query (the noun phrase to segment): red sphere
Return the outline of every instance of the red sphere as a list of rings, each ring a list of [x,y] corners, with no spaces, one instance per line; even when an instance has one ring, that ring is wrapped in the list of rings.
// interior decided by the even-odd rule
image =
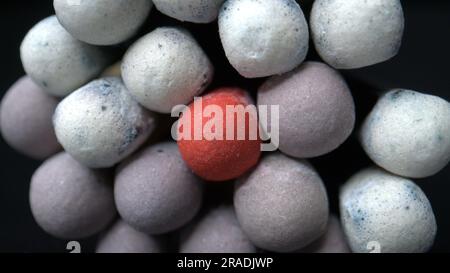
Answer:
[[[220,88],[194,101],[181,116],[178,125],[178,144],[182,157],[195,174],[209,181],[223,181],[237,178],[257,164],[261,154],[261,141],[259,137],[257,111],[251,99],[244,90],[237,88]]]

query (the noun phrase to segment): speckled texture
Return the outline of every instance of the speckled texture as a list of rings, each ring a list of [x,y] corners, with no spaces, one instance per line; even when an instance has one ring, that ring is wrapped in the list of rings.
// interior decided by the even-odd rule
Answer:
[[[404,17],[402,7],[399,0],[372,0],[368,1],[354,0],[315,0],[311,14],[310,25],[313,39],[316,49],[319,54],[327,63],[336,68],[341,69],[351,69],[365,67],[385,61],[397,55],[401,45],[404,27]]]
[[[161,12],[166,15],[177,19],[181,21],[186,21],[196,23],[209,23],[213,21],[217,18],[219,10],[222,4],[226,0],[153,0],[157,9]]]
[[[71,36],[59,23],[55,15],[43,20],[34,26],[28,33],[22,42],[20,50],[22,63],[27,74],[38,84],[51,95],[63,97],[69,94],[101,73],[104,68],[108,65],[109,59],[104,52],[97,47],[80,42]]]
[[[58,103],[57,99],[50,96],[46,93],[28,77],[21,77],[7,92],[2,100],[0,108],[0,127],[2,136],[9,145],[18,151],[34,159],[45,159],[58,151],[62,148],[58,143],[53,129],[52,120],[53,113]]]
[[[119,220],[104,234],[99,241],[96,249],[96,253],[161,253],[164,249],[161,238],[145,234],[134,229],[123,221]]]
[[[210,210],[200,219],[191,224],[182,231],[180,247],[179,249],[180,253],[255,253],[256,249],[242,230],[237,220],[234,210],[232,206],[222,206]]]
[[[237,88],[220,88],[202,97],[202,101],[198,100],[189,105],[190,115],[185,114],[180,119],[178,125],[179,132],[189,137],[188,129],[183,128],[190,126],[190,139],[179,139],[178,144],[182,157],[190,168],[198,175],[204,179],[210,181],[224,181],[238,178],[257,164],[261,154],[261,141],[258,137],[258,125],[256,107],[254,107],[254,113],[245,114],[245,107],[252,104],[250,96],[244,90]],[[222,119],[222,132],[221,139],[217,139],[215,135],[208,128],[214,120],[207,112],[208,106],[216,107],[222,111],[222,117],[216,116]],[[244,106],[236,111],[239,114],[228,113],[234,116],[234,119],[227,118],[227,107],[240,105]],[[196,130],[202,133],[201,138],[195,139]],[[227,132],[233,132],[232,137],[227,138]],[[243,132],[240,140],[238,137],[239,130]],[[245,121],[245,125],[242,118],[238,118],[238,116],[246,116]],[[218,128],[213,132],[219,132]],[[253,131],[253,139],[250,137]]]
[[[293,69],[303,62],[308,52],[309,40],[309,32],[307,22],[299,5],[293,0],[228,0],[222,7],[219,16],[219,30],[221,39],[227,58],[235,69],[243,76],[247,78],[256,78],[285,73]]]
[[[122,76],[126,85],[136,100],[149,109],[157,112],[166,113],[170,113],[173,107],[180,104],[187,105],[193,100],[194,96],[199,95],[204,91],[211,81],[213,76],[213,66],[203,51],[191,35],[186,31],[180,28],[166,27],[161,27],[143,37],[130,47],[125,56],[122,65]]]
[[[155,127],[155,116],[146,110],[133,100],[119,78],[104,78],[92,82],[76,91],[61,102],[56,109],[54,116],[55,131],[59,141],[67,152],[84,165],[93,168],[100,168],[111,167],[135,151],[148,138]]]
[[[349,253],[351,252],[340,224],[340,220],[336,216],[332,215],[329,219],[327,231],[323,236],[305,248],[298,252],[305,253]]]
[[[409,90],[397,89],[389,92],[382,96],[363,124],[360,134],[361,143],[365,151],[374,162],[385,169],[396,174],[408,177],[421,178],[434,175],[447,165],[450,159],[450,104],[441,98]]]
[[[120,165],[117,172],[115,186],[115,197],[117,208],[124,221],[140,231],[150,234],[160,234],[172,231],[184,225],[196,215],[202,203],[202,182],[190,171],[181,158],[176,143],[172,142],[167,142],[152,146],[138,153]]]
[[[396,176],[376,168],[371,168],[362,171],[353,176],[342,188],[340,194],[340,200],[341,220],[351,248],[355,252],[369,252],[373,250],[368,242],[379,242],[381,253],[411,253],[426,252],[433,244],[437,228],[435,218],[430,203],[421,189],[410,180]]]
[[[139,28],[145,21],[149,14],[153,4],[151,0],[89,0],[79,0],[79,5],[74,5],[74,0],[54,0],[53,3],[56,14],[60,22],[71,35],[84,42],[97,45],[112,45],[120,43],[130,38],[137,32]]]
[[[323,63],[313,62],[307,62],[295,70],[284,75],[270,78],[258,91],[258,105],[279,105],[280,114],[279,129],[280,144],[279,148],[283,153],[300,158],[307,158],[319,156],[330,152],[338,147],[350,136],[355,124],[355,108],[353,98],[347,85],[339,73]],[[269,121],[269,130],[271,125]]]
[[[242,178],[237,182],[234,195],[234,204],[238,220],[246,234],[256,246],[267,250],[279,252],[290,252],[302,248],[317,239],[325,233],[329,214],[327,193],[321,179],[315,170],[305,161],[295,160],[278,153],[272,153],[264,158],[252,173]]]
[[[32,214],[39,225],[47,232],[53,236],[64,239],[78,239],[90,236],[100,231],[108,225],[113,219],[116,214],[113,197],[112,176],[106,171],[97,171],[91,170],[81,165],[66,153],[60,153],[47,160],[43,164],[34,174],[31,181],[30,192],[30,202]]]

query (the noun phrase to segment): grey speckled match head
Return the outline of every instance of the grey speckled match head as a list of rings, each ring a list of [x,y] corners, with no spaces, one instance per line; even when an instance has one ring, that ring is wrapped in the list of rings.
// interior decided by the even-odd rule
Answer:
[[[35,159],[44,159],[60,150],[62,148],[58,143],[53,129],[52,118],[55,109],[59,101],[46,93],[28,77],[23,77],[14,84],[7,92],[2,101],[0,109],[0,127],[2,136],[9,145],[22,153]]]
[[[116,210],[114,205],[113,192],[112,177],[106,170],[99,171],[91,170],[81,165],[66,153],[60,153],[47,160],[34,174],[31,181],[30,192],[30,204],[33,215],[38,224],[48,233],[59,238],[66,239],[78,239],[90,236],[100,231],[104,228],[112,221],[116,214]]]
[[[253,78],[264,77],[287,72],[293,69],[303,62],[307,54],[309,45],[309,32],[307,22],[299,5],[293,0],[267,0],[263,1],[247,0],[228,0],[223,4],[219,16],[219,30],[221,39],[227,58],[234,68],[243,76],[247,78]]]
[[[170,27],[161,27],[143,37],[130,47],[125,56],[122,65],[122,76],[126,85],[136,100],[144,106],[153,111],[164,113],[170,113],[173,107],[181,104],[186,105],[190,103],[195,96],[199,95],[204,91],[211,81],[213,76],[213,66],[203,51],[191,35],[186,31],[182,29]]]
[[[190,225],[182,231],[181,238],[180,253],[255,253],[256,249],[242,230],[239,224],[232,206],[224,206],[212,209],[204,216]]]
[[[280,153],[272,153],[264,158],[252,173],[242,178],[237,182],[234,195],[234,204],[238,220],[244,231],[254,244],[263,249],[279,252],[291,252],[303,247],[317,239],[325,233],[329,214],[327,193],[321,179],[315,170],[306,162],[287,157]]]
[[[298,252],[305,253],[350,253],[350,249],[346,240],[346,238],[341,227],[340,220],[336,216],[332,215],[329,219],[327,231],[323,236],[314,242],[310,245]]]
[[[152,6],[151,0],[89,0],[54,0],[54,9],[59,20],[69,33],[76,38],[86,43],[98,45],[111,45],[121,43],[134,35],[145,21],[149,14]]]
[[[20,48],[22,64],[27,74],[38,84],[51,95],[63,97],[69,94],[102,72],[109,62],[108,57],[98,48],[94,46],[86,44],[75,39],[62,27],[55,16],[51,16],[41,21],[30,30],[24,39]]]
[[[84,165],[93,168],[100,168],[111,167],[116,164],[136,150],[150,135],[155,127],[155,116],[135,102],[122,82],[119,78],[104,78],[90,83],[76,91],[62,101],[58,106],[54,115],[55,132],[59,141],[67,152]]]
[[[389,92],[382,96],[363,124],[360,134],[361,143],[365,151],[374,162],[385,169],[396,174],[408,177],[421,178],[434,175],[447,165],[450,159],[450,104],[441,98],[409,90],[397,89]]]
[[[426,252],[433,244],[437,229],[435,218],[430,204],[427,198],[420,188],[411,181],[407,179],[393,175],[377,168],[371,168],[362,171],[353,176],[342,188],[340,194],[340,207],[342,224],[351,248],[355,252],[370,252],[379,250],[383,253],[415,253]]]
[[[321,57],[329,64],[338,69],[351,69],[364,67],[379,63],[388,60],[397,54],[401,45],[404,27],[404,17],[400,0],[372,0],[368,1],[354,0],[315,0],[311,14],[310,25],[313,39],[316,49]]]
[[[279,124],[280,150],[289,155],[300,158],[307,158],[319,156],[332,151],[342,144],[350,135],[353,130],[355,122],[355,105],[350,91],[344,80],[339,73],[323,63],[307,62],[293,71],[284,75],[271,77],[258,91],[258,105],[279,105],[280,117]]]
[[[177,19],[181,21],[186,21],[196,23],[209,23],[213,21],[217,18],[219,10],[222,4],[226,0],[153,0],[156,7],[159,11],[166,15]]]
[[[199,210],[202,202],[202,181],[193,174],[185,164],[178,150],[178,146],[174,141],[155,145],[143,150],[120,165],[116,175],[115,190],[115,199],[118,210],[123,219],[134,228],[149,234],[161,234],[169,232],[181,227],[191,220]]]
[[[163,247],[161,239],[157,237],[147,235],[134,229],[123,221],[119,219],[101,238],[96,249],[96,253],[159,253],[163,252]]]

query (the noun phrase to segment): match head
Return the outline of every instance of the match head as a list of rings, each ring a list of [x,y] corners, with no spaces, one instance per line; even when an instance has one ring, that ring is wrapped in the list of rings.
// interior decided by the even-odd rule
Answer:
[[[92,82],[82,87],[63,100],[56,109],[53,120],[56,134],[59,141],[66,151],[83,164],[91,168],[105,168],[114,166],[139,148],[148,138],[155,128],[156,122],[154,114],[141,107],[130,95],[120,78],[103,78]]]
[[[49,95],[29,77],[21,77],[7,92],[2,100],[0,110],[0,127],[2,136],[9,145],[18,151],[26,155],[35,159],[44,159],[59,151],[61,147],[58,143],[53,127],[52,120],[53,114],[58,103],[57,99]]]
[[[31,210],[36,221],[46,232],[58,238],[65,239],[79,239],[91,236],[102,230],[114,219],[116,212],[114,202],[112,176],[109,171],[101,170],[92,170],[87,168],[79,163],[66,153],[59,153],[46,161],[39,167],[33,175],[31,181],[29,197]]]
[[[331,215],[329,218],[327,230],[325,234],[317,240],[311,244],[304,248],[299,251],[301,253],[349,253],[351,252],[347,242],[347,239],[342,229],[340,221],[341,220],[334,215]]]
[[[194,101],[183,114],[178,122],[178,145],[183,158],[188,166],[198,175],[208,181],[222,181],[234,179],[240,176],[257,164],[261,153],[261,141],[259,137],[259,128],[256,109],[247,93],[243,90],[238,88],[220,88]]]
[[[316,50],[325,62],[337,69],[352,69],[364,67],[386,61],[397,55],[401,45],[404,28],[404,16],[400,0],[372,0],[368,1],[354,0],[315,0],[311,13],[310,24],[312,35]]]
[[[222,206],[220,207],[211,209],[202,217],[198,219],[181,231],[180,253],[255,253],[256,249],[242,230],[239,224],[232,206]]]
[[[37,23],[27,34],[22,42],[20,50],[22,63],[25,71],[32,79],[51,95],[59,97],[64,97],[91,80],[102,72],[109,62],[109,58],[100,48],[86,44],[76,39],[67,32],[60,24],[55,16],[51,16]]]
[[[150,110],[161,113],[171,113],[174,106],[190,104],[194,97],[200,95],[207,87],[212,80],[214,69],[209,59],[191,34],[184,29],[171,27],[161,27],[142,37],[129,48],[124,57],[122,64],[122,76],[125,84],[134,98],[142,105]]]
[[[177,19],[181,21],[184,21],[196,23],[209,23],[213,21],[217,18],[219,10],[222,4],[226,0],[153,0],[156,7],[159,11],[166,15]]]
[[[369,168],[356,174],[342,187],[339,198],[342,225],[352,251],[358,253],[376,251],[383,253],[419,253],[428,251],[433,244],[437,229],[435,217],[431,206],[426,196],[418,186],[408,179],[394,175],[378,168]]]
[[[319,175],[310,164],[305,161],[290,158],[280,153],[272,153],[263,158],[258,166],[250,173],[239,179],[235,186],[234,199],[234,204],[238,220],[245,233],[256,246],[266,250],[278,252],[292,252],[308,245],[325,233],[329,214],[327,192]]]
[[[122,220],[119,220],[113,225],[102,235],[97,245],[96,253],[161,253],[164,249],[161,238],[143,233],[136,230]]]
[[[309,29],[302,10],[295,0],[266,0],[262,1],[246,0],[227,0],[222,7],[219,16],[219,31],[223,47],[227,57],[232,66],[243,76],[247,78],[256,78],[285,73],[295,68],[303,62],[309,49]]]
[[[363,124],[360,134],[360,141],[367,154],[376,164],[393,173],[403,176],[415,178],[427,177],[435,174],[445,167],[450,160],[450,103],[438,97],[409,90],[397,89],[388,92],[381,97]]]
[[[326,154],[338,148],[352,133],[355,123],[355,107],[352,95],[343,77],[335,70],[323,63],[315,62],[306,62],[293,71],[279,76],[275,76],[267,80],[258,91],[258,107],[269,105],[279,105],[279,148],[285,154],[299,158],[311,158]],[[274,126],[269,119],[265,129],[271,131]]]
[[[55,11],[59,21],[68,32],[77,39],[90,44],[107,46],[121,43],[132,37],[138,30],[147,18],[153,5],[151,0],[113,0],[91,0],[87,1],[73,0],[54,0],[53,2]]]
[[[182,159],[177,146],[175,142],[167,142],[151,146],[134,155],[122,163],[117,170],[114,190],[117,209],[123,220],[135,229],[148,234],[161,234],[173,231],[183,226],[193,219],[201,207],[203,194],[203,185],[201,180],[191,172]]]

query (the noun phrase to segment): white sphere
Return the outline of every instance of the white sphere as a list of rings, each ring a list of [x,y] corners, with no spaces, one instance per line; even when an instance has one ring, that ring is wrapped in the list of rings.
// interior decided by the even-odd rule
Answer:
[[[153,4],[151,0],[77,0],[53,0],[54,8],[57,16],[61,24],[76,38],[89,44],[102,45],[111,45],[121,43],[134,35],[145,21],[149,14]]]
[[[196,23],[209,23],[213,21],[217,18],[219,10],[222,4],[226,0],[153,0],[156,7],[159,11],[168,16],[172,17],[181,21],[186,21]]]
[[[186,105],[192,101],[195,96],[199,95],[204,91],[211,81],[213,76],[213,66],[206,55],[191,35],[186,31],[182,29],[169,27],[161,27],[143,37],[134,44],[127,52],[122,63],[122,76],[126,85],[135,99],[144,106],[149,109],[157,112],[166,113],[170,113],[173,107],[181,104]]]
[[[90,83],[76,91],[62,101],[58,106],[54,115],[54,125],[57,138],[66,151],[81,163],[90,168],[101,168],[112,167],[137,149],[149,137],[155,126],[155,117],[131,98],[128,91],[119,78],[104,78]]]
[[[316,49],[321,57],[329,64],[338,69],[351,69],[364,67],[383,62],[397,55],[401,45],[404,27],[404,17],[402,7],[399,0],[372,0],[368,1],[356,0],[315,0],[311,14],[310,25],[313,39]]]
[[[255,78],[281,74],[292,70],[303,62],[307,54],[309,45],[309,32],[307,22],[299,5],[293,0],[268,0],[264,1],[244,0],[228,0],[222,7],[219,16],[219,30],[222,43],[227,57],[232,66],[243,76],[247,78]]]
[[[407,179],[393,175],[377,168],[371,168],[362,171],[353,176],[342,188],[340,194],[341,221],[350,245],[353,252],[366,252],[379,251],[383,253],[415,253],[426,252],[433,244],[437,229],[435,218],[430,204],[427,198],[420,188],[411,181]]]
[[[71,36],[60,24],[55,16],[51,16],[41,21],[30,30],[22,42],[20,50],[22,63],[25,71],[32,79],[51,95],[63,97],[69,94],[101,73],[108,63],[108,59],[99,48],[79,41]]]
[[[382,96],[363,124],[360,137],[361,143],[365,151],[374,162],[385,169],[396,174],[408,177],[421,178],[434,175],[447,165],[450,160],[450,103],[438,97],[419,93],[414,91],[399,89],[388,92]]]

